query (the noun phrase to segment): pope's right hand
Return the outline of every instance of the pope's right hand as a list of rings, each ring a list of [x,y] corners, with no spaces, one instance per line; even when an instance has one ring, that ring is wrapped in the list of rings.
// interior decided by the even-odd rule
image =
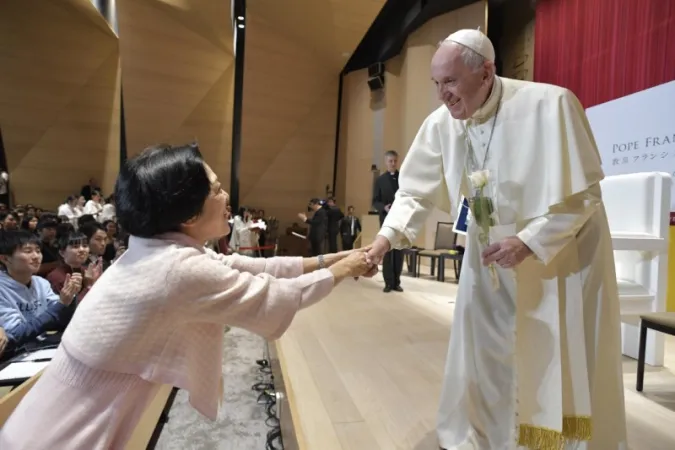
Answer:
[[[370,247],[370,250],[366,253],[366,258],[369,264],[375,265],[380,264],[385,254],[390,250],[391,246],[389,241],[385,237],[381,235],[377,235],[374,240]]]

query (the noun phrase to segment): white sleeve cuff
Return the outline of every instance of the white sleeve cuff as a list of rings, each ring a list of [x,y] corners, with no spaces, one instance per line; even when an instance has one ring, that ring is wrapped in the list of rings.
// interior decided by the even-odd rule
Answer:
[[[548,255],[543,245],[537,239],[537,233],[545,226],[548,221],[546,217],[539,217],[530,222],[527,226],[516,235],[533,253],[536,258],[545,263],[548,263]]]
[[[391,249],[396,249],[410,246],[408,239],[402,234],[397,232],[396,230],[392,228],[387,226],[383,226],[377,234],[384,237],[389,241]]]

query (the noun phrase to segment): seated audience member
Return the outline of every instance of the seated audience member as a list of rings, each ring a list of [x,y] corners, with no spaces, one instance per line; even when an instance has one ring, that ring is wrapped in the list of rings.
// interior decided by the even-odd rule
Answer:
[[[60,259],[57,244],[56,246],[57,229],[59,225],[58,219],[53,214],[43,213],[38,222],[37,228],[42,256],[42,263],[38,273],[41,276],[45,276],[58,265]]]
[[[119,223],[131,236],[127,252],[103,274],[78,308],[64,335],[54,359],[14,411],[0,431],[0,449],[29,450],[48,448],[75,450],[125,448],[144,410],[164,383],[190,391],[190,402],[203,414],[215,421],[221,396],[223,330],[225,325],[242,327],[270,339],[281,337],[299,310],[311,306],[325,297],[343,280],[371,274],[363,250],[306,258],[299,257],[251,258],[239,255],[223,256],[203,248],[206,242],[228,234],[226,206],[228,198],[215,174],[203,160],[198,148],[192,145],[180,147],[159,146],[148,149],[125,163],[119,173],[115,193]]]
[[[94,264],[88,267],[86,266],[89,260],[89,240],[86,235],[78,231],[72,231],[59,237],[58,241],[58,245],[61,258],[61,263],[47,275],[47,279],[50,283],[53,290],[57,293],[61,292],[69,278],[74,274],[79,274],[83,277],[80,289],[75,295],[76,305],[82,301],[102,272],[102,260],[99,260]]]
[[[86,203],[87,199],[86,200],[84,196],[80,195],[78,198],[75,208],[76,211],[78,215],[78,217],[82,216],[84,213],[84,207]]]
[[[117,239],[117,224],[112,220],[106,220],[102,225],[106,233],[106,245],[103,257],[106,261],[111,262],[115,260],[118,256],[118,249],[120,245]]]
[[[18,226],[16,213],[10,212],[4,212],[0,214],[0,226],[5,230],[16,230]]]
[[[68,307],[81,285],[81,275],[68,276],[60,295],[53,291],[48,281],[36,275],[40,267],[42,258],[39,239],[34,235],[26,231],[2,231],[0,233],[0,260],[1,264],[0,277],[0,325],[8,337],[8,349],[16,349],[48,331],[57,329],[63,326],[69,318]]]
[[[77,220],[77,229],[78,229],[87,223],[92,222],[98,223],[96,219],[93,215],[89,214],[82,214]]]
[[[103,257],[107,247],[106,242],[107,235],[102,225],[96,222],[88,222],[79,229],[88,239],[89,251],[89,257],[86,265],[101,263],[102,261],[102,270],[104,271],[111,265],[111,260],[107,260]]]
[[[78,198],[72,195],[67,198],[65,203],[59,206],[57,214],[60,218],[62,216],[67,218],[67,220],[74,224],[76,223],[77,219],[81,214],[81,212],[77,210],[77,204]]]
[[[114,194],[108,197],[105,201],[105,203],[102,207],[101,213],[99,215],[98,220],[103,223],[103,222],[115,219],[116,215],[115,203]]]
[[[12,211],[13,218],[16,223],[17,223],[17,227],[23,218],[25,214],[25,209],[23,206],[19,205]]]
[[[99,216],[103,209],[103,205],[101,204],[102,200],[102,196],[100,191],[96,190],[92,192],[91,199],[87,201],[83,210],[83,214],[87,215],[91,215],[98,220]]]
[[[20,229],[25,230],[37,235],[37,228],[38,218],[35,216],[25,216],[22,221]]]

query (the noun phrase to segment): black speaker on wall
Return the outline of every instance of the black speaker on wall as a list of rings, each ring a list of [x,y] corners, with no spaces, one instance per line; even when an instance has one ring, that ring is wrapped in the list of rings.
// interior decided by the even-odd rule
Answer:
[[[371,91],[376,91],[380,90],[384,88],[385,80],[385,68],[383,63],[378,62],[368,67],[368,84]]]

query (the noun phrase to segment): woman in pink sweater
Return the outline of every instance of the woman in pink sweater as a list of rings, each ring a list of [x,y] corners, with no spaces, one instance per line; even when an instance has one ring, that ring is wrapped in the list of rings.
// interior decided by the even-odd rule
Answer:
[[[291,257],[251,258],[238,255],[224,256],[205,249],[204,242],[228,234],[227,196],[213,171],[205,164],[196,146],[171,147],[161,146],[148,149],[122,166],[115,188],[118,222],[132,235],[127,252],[101,276],[78,309],[64,335],[57,355],[0,431],[0,448],[10,450],[64,449],[73,450],[123,449],[144,409],[162,384],[170,384],[189,391],[191,404],[205,416],[215,420],[221,399],[223,327],[229,325],[241,327],[273,340],[281,336],[297,312],[321,300],[343,279],[373,274],[362,251],[346,252],[312,258]]]

